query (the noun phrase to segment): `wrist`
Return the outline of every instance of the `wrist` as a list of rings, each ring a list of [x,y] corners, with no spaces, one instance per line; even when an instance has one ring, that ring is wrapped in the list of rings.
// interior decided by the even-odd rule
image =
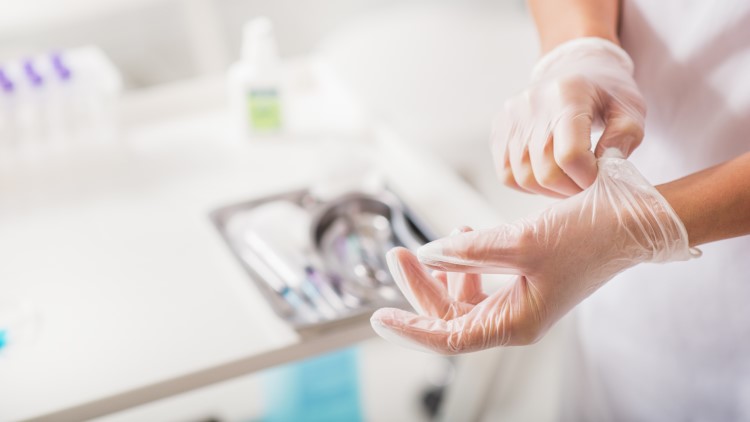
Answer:
[[[615,44],[619,44],[617,35],[620,12],[620,2],[616,0],[581,0],[569,1],[547,0],[527,0],[531,14],[534,18],[541,42],[542,53],[546,53],[565,42],[578,38],[587,37],[595,37],[609,40]]]
[[[698,245],[715,241],[750,234],[750,191],[748,183],[750,179],[750,153],[746,153],[731,160],[656,187],[671,205],[684,223],[689,234],[691,246]]]

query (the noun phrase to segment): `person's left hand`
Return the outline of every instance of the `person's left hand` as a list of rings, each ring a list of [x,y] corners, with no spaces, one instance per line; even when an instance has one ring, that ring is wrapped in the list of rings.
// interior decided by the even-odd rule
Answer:
[[[598,162],[599,173],[593,185],[581,193],[554,204],[538,216],[493,228],[457,234],[429,243],[418,250],[419,260],[406,249],[398,248],[388,253],[388,263],[395,280],[418,314],[396,309],[379,309],[371,318],[372,327],[385,338],[445,354],[468,352],[497,346],[530,344],[539,339],[562,316],[618,273],[641,262],[664,262],[689,259],[692,255],[684,225],[664,197],[640,175],[631,163],[615,156],[606,156]],[[479,277],[481,273],[518,274],[513,282],[489,296],[482,294]],[[449,273],[428,274],[423,265]]]

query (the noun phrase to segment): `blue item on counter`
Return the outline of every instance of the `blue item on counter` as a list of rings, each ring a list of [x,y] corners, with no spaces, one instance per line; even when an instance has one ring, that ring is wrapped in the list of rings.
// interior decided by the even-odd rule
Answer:
[[[268,393],[265,416],[259,420],[266,422],[284,422],[288,421],[309,422],[355,422],[363,420],[359,390],[359,383],[356,348],[351,348],[269,370],[264,381]]]
[[[0,329],[0,350],[1,350],[6,346],[7,342],[7,330],[3,329]]]

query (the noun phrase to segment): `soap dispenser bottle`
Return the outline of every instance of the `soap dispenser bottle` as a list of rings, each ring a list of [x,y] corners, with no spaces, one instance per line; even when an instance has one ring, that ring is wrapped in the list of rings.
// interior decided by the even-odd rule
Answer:
[[[238,135],[243,139],[261,138],[280,133],[282,126],[282,115],[281,68],[271,20],[265,17],[258,17],[246,23],[243,29],[243,39],[240,61],[229,68],[228,81],[229,101]]]

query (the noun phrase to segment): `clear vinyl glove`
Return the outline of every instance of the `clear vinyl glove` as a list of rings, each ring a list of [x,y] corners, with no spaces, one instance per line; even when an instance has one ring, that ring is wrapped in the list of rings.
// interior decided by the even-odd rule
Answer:
[[[388,261],[395,280],[418,314],[391,308],[380,309],[370,318],[373,329],[383,337],[404,345],[445,354],[468,352],[499,346],[532,344],[566,313],[618,273],[639,263],[686,260],[701,253],[690,249],[686,229],[670,205],[617,150],[608,150],[598,161],[598,176],[593,185],[579,194],[560,201],[537,216],[494,228],[452,235],[427,244],[418,250],[419,260],[406,249],[398,248],[389,252]],[[518,274],[511,283],[487,297],[481,290],[480,273]],[[426,267],[437,271],[431,274]]]
[[[597,174],[596,160],[606,148],[618,148],[627,157],[640,143],[643,137],[645,114],[645,102],[633,78],[633,62],[625,51],[612,42],[598,38],[579,38],[562,44],[543,56],[534,68],[530,85],[525,91],[507,101],[494,126],[491,146],[498,175],[505,184],[518,190],[558,197],[566,197],[577,193],[592,184]],[[591,143],[592,127],[603,130],[594,152]]]

